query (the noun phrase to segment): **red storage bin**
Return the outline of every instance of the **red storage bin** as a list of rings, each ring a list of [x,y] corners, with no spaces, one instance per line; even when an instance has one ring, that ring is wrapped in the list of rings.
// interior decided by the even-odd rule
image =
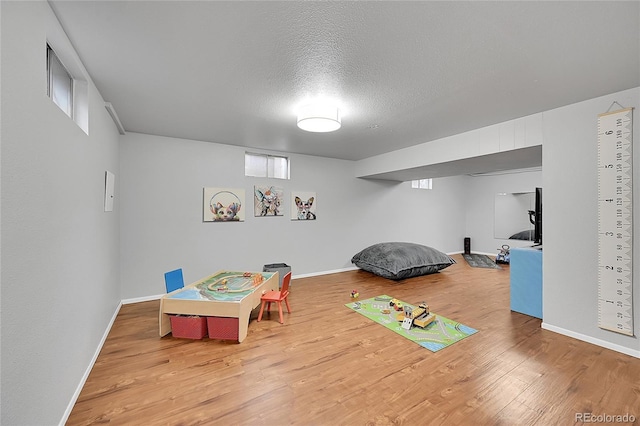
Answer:
[[[193,339],[201,339],[207,336],[207,317],[201,316],[193,316],[171,315],[170,318],[173,337]]]
[[[208,334],[210,339],[235,340],[239,340],[239,323],[238,318],[222,317],[209,316],[207,319]]]

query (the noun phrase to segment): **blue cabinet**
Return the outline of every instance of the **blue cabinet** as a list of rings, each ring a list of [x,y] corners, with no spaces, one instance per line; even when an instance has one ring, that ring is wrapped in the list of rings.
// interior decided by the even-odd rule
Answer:
[[[525,314],[542,319],[542,250],[534,248],[513,248],[510,252],[510,302],[511,310],[517,312]]]

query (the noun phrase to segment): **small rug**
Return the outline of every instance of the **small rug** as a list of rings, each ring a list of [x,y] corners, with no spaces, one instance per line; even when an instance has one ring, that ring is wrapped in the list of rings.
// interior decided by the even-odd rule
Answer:
[[[499,265],[495,263],[495,260],[486,255],[480,254],[475,254],[463,254],[464,258],[471,267],[485,268],[498,269],[502,269]]]
[[[436,352],[449,346],[477,332],[477,330],[454,321],[434,313],[437,317],[434,321],[423,329],[419,327],[415,326],[408,330],[402,328],[402,322],[397,320],[396,317],[399,312],[390,307],[389,301],[393,298],[384,294],[380,296],[360,301],[355,301],[344,305],[408,339],[433,352]],[[410,306],[414,309],[416,306],[400,301],[404,306]],[[390,309],[389,313],[383,313],[383,309]]]

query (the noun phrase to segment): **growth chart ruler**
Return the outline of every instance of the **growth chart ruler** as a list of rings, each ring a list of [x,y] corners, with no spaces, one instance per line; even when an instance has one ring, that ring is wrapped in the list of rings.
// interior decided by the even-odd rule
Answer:
[[[600,328],[631,336],[633,336],[633,317],[632,272],[633,246],[632,171],[632,107],[612,112],[600,114],[598,118],[598,274],[598,294],[599,298],[598,317],[598,324]]]

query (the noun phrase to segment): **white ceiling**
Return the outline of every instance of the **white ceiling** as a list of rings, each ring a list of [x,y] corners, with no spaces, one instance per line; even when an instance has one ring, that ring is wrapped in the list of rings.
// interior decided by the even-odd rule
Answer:
[[[640,86],[640,1],[455,2],[451,1],[374,2],[186,1],[49,1],[104,99],[112,103],[127,131],[243,146],[259,149],[357,160],[634,87]],[[343,114],[343,128],[326,134],[305,133],[296,127],[296,107],[315,96],[337,101]]]

